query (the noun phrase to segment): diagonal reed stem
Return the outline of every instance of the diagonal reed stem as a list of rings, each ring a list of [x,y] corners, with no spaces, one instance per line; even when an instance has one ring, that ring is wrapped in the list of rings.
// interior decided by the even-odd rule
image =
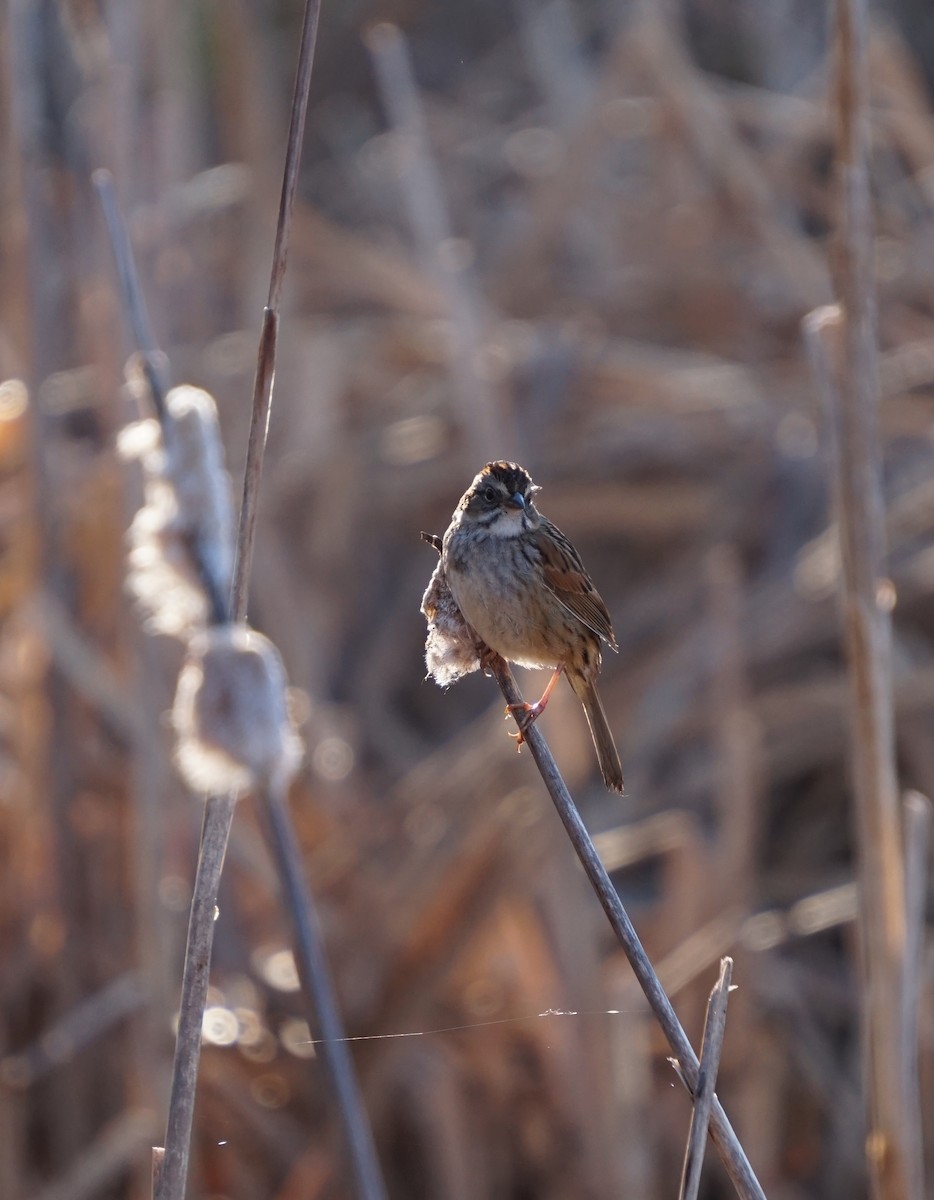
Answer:
[[[524,730],[524,738],[576,853],[678,1063],[685,1082],[692,1095],[697,1092],[699,1061],[664,990],[587,831],[548,746],[536,723]],[[740,1200],[765,1200],[765,1195],[718,1099],[714,1096],[710,1120],[711,1135]],[[522,706],[523,699],[508,665],[494,654],[487,663],[508,705]]]
[[[101,204],[113,253],[127,320],[138,352],[142,358],[144,370],[156,413],[165,434],[167,425],[166,398],[170,384],[167,360],[159,349],[150,321],[144,296],[140,286],[129,237],[118,204],[111,174],[108,170],[98,169],[93,174],[92,179]]]
[[[274,853],[294,928],[297,966],[309,1017],[309,1026],[332,1086],[343,1129],[358,1196],[362,1200],[385,1200],[386,1190],[381,1176],[371,1130],[360,1093],[346,1035],[332,984],[319,923],[311,895],[305,881],[300,851],[287,807],[286,797],[270,790],[264,798],[268,836]]]

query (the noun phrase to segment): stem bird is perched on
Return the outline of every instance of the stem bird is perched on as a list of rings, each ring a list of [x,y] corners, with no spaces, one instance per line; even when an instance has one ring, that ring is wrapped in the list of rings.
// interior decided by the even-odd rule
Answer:
[[[503,658],[521,666],[554,670],[540,701],[515,713],[522,730],[542,712],[559,676],[563,671],[583,705],[607,788],[623,792],[622,765],[595,685],[601,662],[601,640],[616,652],[617,646],[607,610],[570,542],[535,506],[534,497],[538,490],[525,469],[513,462],[489,462],[475,478],[454,513],[443,540],[442,565],[448,587],[462,615],[479,640]]]

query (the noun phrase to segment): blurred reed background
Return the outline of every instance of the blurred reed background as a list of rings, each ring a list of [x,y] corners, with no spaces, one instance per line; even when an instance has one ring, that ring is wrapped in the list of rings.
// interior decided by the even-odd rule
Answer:
[[[655,1026],[564,839],[528,755],[515,755],[494,684],[476,675],[444,694],[424,678],[421,594],[436,559],[417,534],[443,531],[456,500],[486,457],[517,457],[543,486],[542,509],[574,539],[612,614],[621,649],[605,663],[602,691],[624,759],[628,796],[605,795],[576,699],[562,686],[541,723],[694,1044],[721,954],[736,958],[719,1092],[770,1200],[866,1195],[846,703],[823,428],[798,326],[829,294],[832,135],[827,107],[827,11],[807,0],[352,4],[324,3],[284,314],[250,616],[282,649],[302,714],[309,761],[292,797],[347,1022],[356,1058],[391,1195],[419,1200],[573,1200],[675,1195],[690,1108]],[[2,12],[0,242],[0,811],[0,1197],[52,1200],[149,1196],[149,1147],[162,1137],[187,910],[201,811],[174,775],[165,720],[180,660],[174,643],[143,635],[123,591],[124,535],[139,486],[113,449],[129,411],[120,386],[128,341],[89,171],[109,166],[128,217],[155,326],[176,378],[207,387],[218,400],[234,479],[243,463],[256,341],[269,267],[301,5],[243,0],[111,4],[10,0]],[[925,3],[879,4],[870,49],[884,444],[900,783],[934,796],[934,29]],[[223,884],[198,1102],[192,1195],[213,1200],[303,1200],[346,1196],[330,1104],[311,1059],[275,874],[250,803],[239,806]],[[922,959],[921,1086],[933,1148],[934,1019],[929,938]],[[713,1155],[707,1155],[706,1200],[732,1194]],[[403,29],[414,66],[414,89],[403,49],[381,21]]]

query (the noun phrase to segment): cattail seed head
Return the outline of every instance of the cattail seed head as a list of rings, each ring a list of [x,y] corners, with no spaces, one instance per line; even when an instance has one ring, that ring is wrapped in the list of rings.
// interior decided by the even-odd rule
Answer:
[[[184,639],[215,621],[229,595],[233,568],[234,518],[229,479],[224,467],[215,402],[206,391],[186,385],[170,390],[166,404],[168,419],[164,440],[158,422],[150,418],[129,424],[118,437],[118,452],[126,459],[136,459],[142,467],[144,501],[129,529],[128,586],[152,631]],[[129,375],[130,392],[142,386],[138,376]]]
[[[167,409],[172,421],[172,434],[167,453],[167,474],[175,490],[179,514],[187,533],[196,540],[199,554],[206,557],[213,584],[224,597],[229,593],[232,579],[234,534],[234,517],[229,476],[226,471],[216,406],[210,394],[200,388],[184,385],[172,389],[167,395]]]
[[[479,660],[474,638],[457,605],[446,579],[440,558],[422,599],[421,610],[428,623],[425,657],[428,674],[440,687],[447,687],[462,677],[479,669]]]
[[[267,638],[241,624],[212,628],[193,637],[178,682],[171,720],[177,738],[175,760],[188,786],[195,792],[214,794],[251,791],[259,786],[282,788],[290,781],[301,759],[301,743],[288,710],[286,694],[287,677],[278,651]]]

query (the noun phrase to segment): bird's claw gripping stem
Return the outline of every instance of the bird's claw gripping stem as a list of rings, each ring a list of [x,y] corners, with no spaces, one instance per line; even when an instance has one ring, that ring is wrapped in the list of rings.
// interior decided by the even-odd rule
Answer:
[[[509,736],[516,740],[518,752],[526,739],[524,735],[545,708],[540,700],[537,704],[520,703],[507,705],[505,711],[506,719],[513,716],[518,727],[518,732],[514,733],[510,732]]]
[[[517,751],[526,739],[524,735],[545,709],[555,685],[563,669],[563,665],[559,665],[555,670],[539,701],[533,704],[524,702],[506,705],[506,717],[512,716],[515,720],[518,727],[518,732],[509,734],[517,741]]]

